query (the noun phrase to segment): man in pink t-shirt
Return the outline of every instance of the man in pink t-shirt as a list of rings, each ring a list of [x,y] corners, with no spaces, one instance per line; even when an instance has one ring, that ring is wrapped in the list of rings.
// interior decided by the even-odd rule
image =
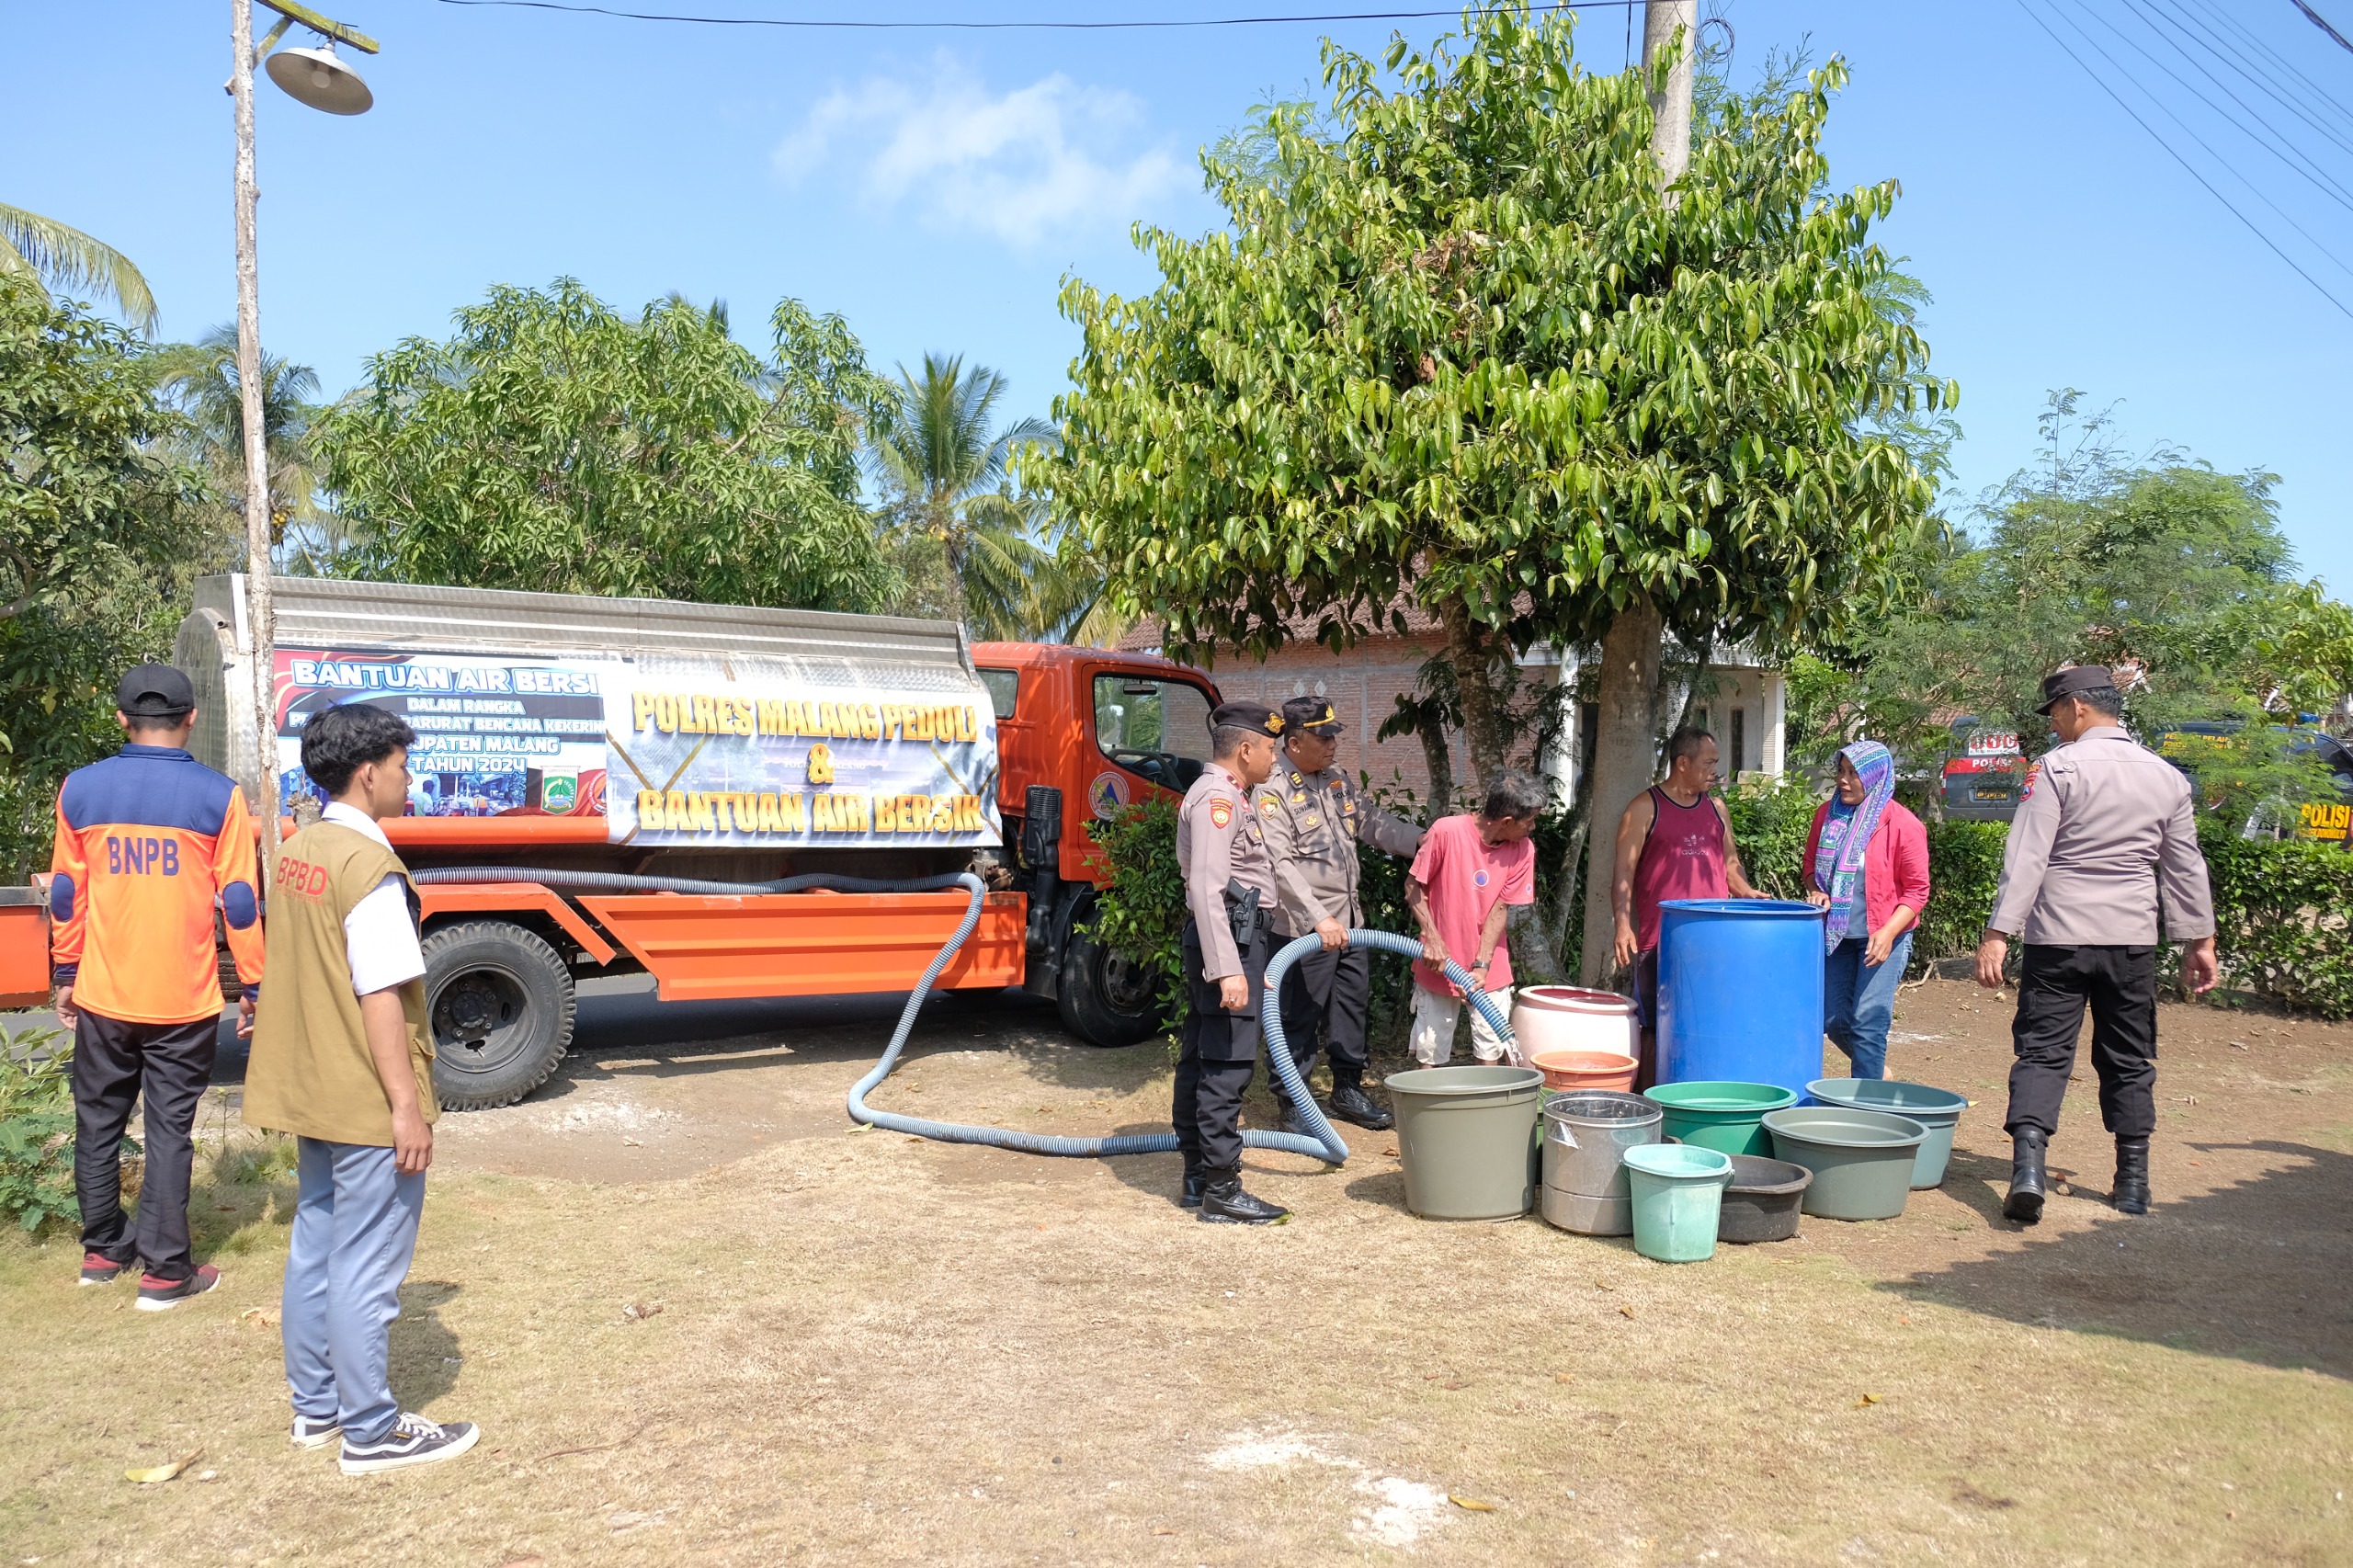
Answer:
[[[1449,1062],[1463,994],[1439,966],[1449,960],[1469,973],[1502,1018],[1509,1018],[1513,979],[1504,937],[1508,907],[1533,903],[1534,846],[1529,839],[1550,792],[1545,782],[1526,772],[1511,771],[1497,777],[1478,813],[1446,817],[1429,827],[1408,875],[1405,898],[1420,926],[1425,957],[1415,962],[1411,1050],[1417,1062],[1433,1067]],[[1506,1051],[1504,1042],[1476,1007],[1472,1008],[1472,1047],[1478,1062],[1496,1062]]]

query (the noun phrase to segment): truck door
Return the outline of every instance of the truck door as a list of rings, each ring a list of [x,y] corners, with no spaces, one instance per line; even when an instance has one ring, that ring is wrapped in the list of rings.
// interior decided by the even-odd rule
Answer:
[[[1092,751],[1080,764],[1086,771],[1084,814],[1065,809],[1065,819],[1079,842],[1065,842],[1065,853],[1075,850],[1092,870],[1093,845],[1083,834],[1086,820],[1112,818],[1129,803],[1148,799],[1155,788],[1182,796],[1211,760],[1209,721],[1216,699],[1206,687],[1162,672],[1109,666],[1084,671],[1089,705],[1086,717]]]

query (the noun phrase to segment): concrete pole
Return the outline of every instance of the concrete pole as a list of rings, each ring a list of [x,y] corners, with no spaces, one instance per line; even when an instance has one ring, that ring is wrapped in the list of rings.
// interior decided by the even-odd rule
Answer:
[[[238,309],[237,366],[241,394],[245,477],[246,587],[254,687],[257,794],[252,804],[261,830],[261,875],[266,888],[275,865],[279,832],[274,667],[274,614],[271,588],[272,534],[258,306],[253,50],[251,0],[232,0],[235,141],[234,207]]]
[[[1646,597],[1620,609],[1605,636],[1597,684],[1597,728],[1588,840],[1580,979],[1587,986],[1598,984],[1615,971],[1613,886],[1619,845],[1618,822],[1625,807],[1656,778],[1656,687],[1660,671],[1664,617]],[[1650,147],[1662,187],[1669,187],[1688,170],[1691,140],[1692,68],[1698,31],[1698,0],[1646,0],[1643,59],[1646,80],[1672,51],[1663,90],[1647,93],[1655,118]]]

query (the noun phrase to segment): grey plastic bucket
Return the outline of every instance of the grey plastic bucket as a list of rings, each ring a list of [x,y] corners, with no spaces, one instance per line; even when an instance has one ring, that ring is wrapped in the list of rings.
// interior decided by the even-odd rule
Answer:
[[[1901,1081],[1841,1078],[1810,1082],[1808,1091],[1813,1100],[1824,1105],[1892,1113],[1920,1123],[1928,1133],[1916,1153],[1910,1185],[1915,1190],[1939,1187],[1949,1159],[1957,1119],[1969,1104],[1965,1096],[1927,1085]]]
[[[1733,1174],[1722,1199],[1718,1238],[1728,1243],[1751,1244],[1790,1239],[1798,1233],[1803,1196],[1813,1178],[1811,1170],[1792,1163],[1752,1155],[1731,1156]]]
[[[1524,1215],[1534,1203],[1538,1183],[1538,1123],[1543,1078],[1536,1068],[1476,1065],[1420,1068],[1392,1074],[1384,1080],[1395,1116],[1407,1208],[1419,1217],[1447,1220],[1500,1220]]]
[[[1621,1199],[1631,1197],[1623,1164],[1624,1149],[1659,1142],[1664,1116],[1658,1107],[1636,1095],[1608,1091],[1576,1090],[1547,1094],[1542,1107],[1543,1132],[1542,1176],[1544,1186],[1584,1196]]]
[[[1814,1175],[1801,1204],[1805,1214],[1841,1220],[1878,1220],[1900,1215],[1908,1200],[1914,1160],[1927,1130],[1916,1121],[1893,1114],[1835,1107],[1798,1107],[1768,1113],[1763,1122],[1779,1159],[1807,1167]]]

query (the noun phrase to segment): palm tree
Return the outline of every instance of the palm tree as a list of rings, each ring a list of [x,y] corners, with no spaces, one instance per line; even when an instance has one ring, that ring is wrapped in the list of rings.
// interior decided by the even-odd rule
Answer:
[[[1029,417],[993,434],[994,415],[1008,386],[1004,376],[983,366],[965,369],[961,357],[926,354],[919,375],[901,367],[893,419],[871,441],[874,466],[885,496],[881,516],[910,580],[909,610],[958,619],[984,639],[1017,636],[1040,629],[1036,598],[1041,580],[1054,574],[1056,557],[1039,541],[1042,518],[1039,500],[1019,488],[1012,467],[1022,449],[1057,445],[1059,434],[1044,421]]]
[[[87,288],[113,300],[126,323],[142,335],[153,334],[159,314],[148,284],[130,259],[84,232],[23,209],[0,203],[0,272],[22,272],[53,290],[73,290]]]
[[[272,535],[281,558],[277,569],[312,575],[325,574],[351,541],[338,517],[317,504],[318,481],[310,440],[319,381],[314,369],[266,353],[262,356],[263,405]],[[236,363],[236,328],[224,324],[192,344],[171,345],[155,350],[147,360],[158,392],[181,415],[185,453],[208,477],[217,527],[225,535],[242,539],[245,474],[243,401]]]

